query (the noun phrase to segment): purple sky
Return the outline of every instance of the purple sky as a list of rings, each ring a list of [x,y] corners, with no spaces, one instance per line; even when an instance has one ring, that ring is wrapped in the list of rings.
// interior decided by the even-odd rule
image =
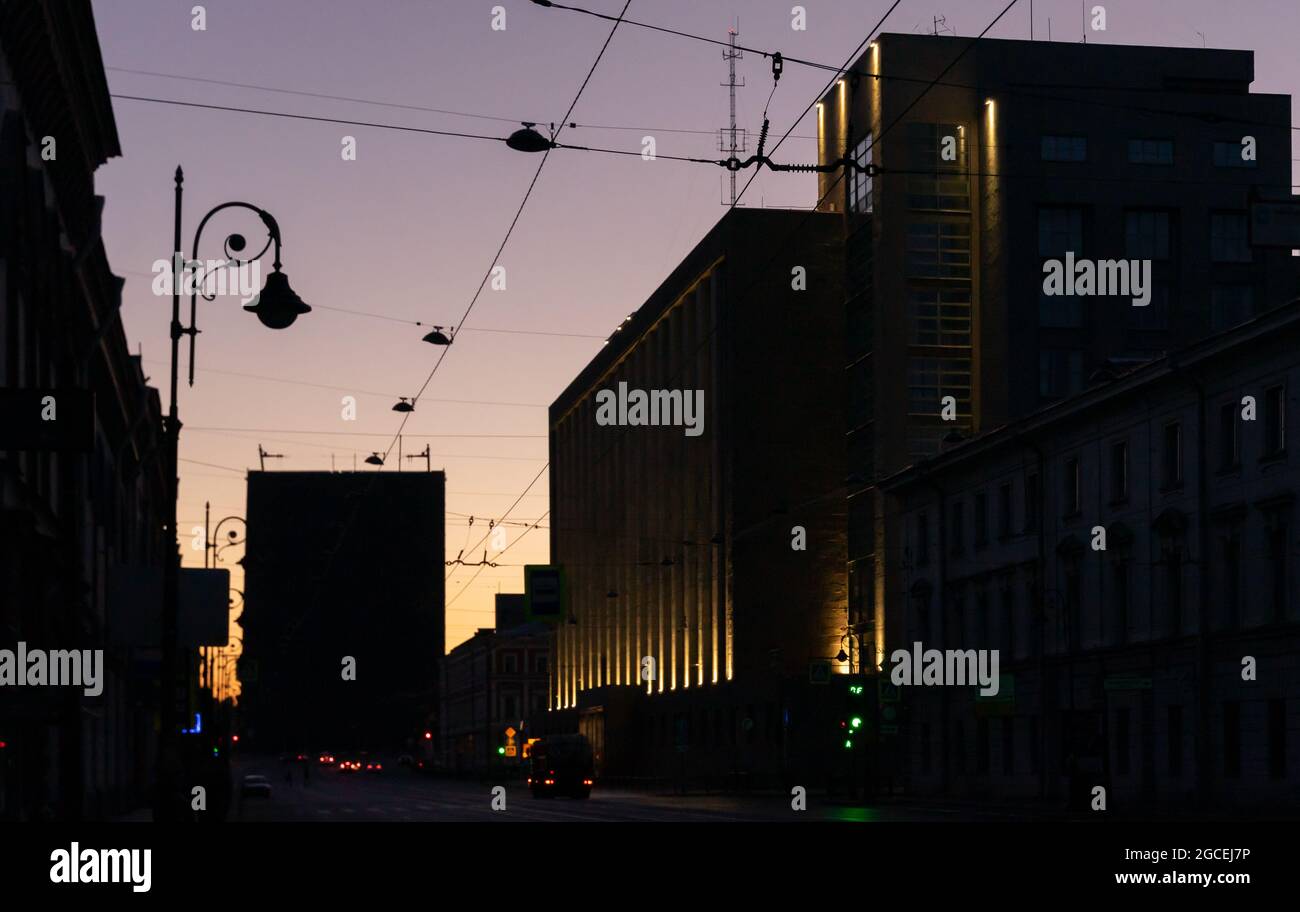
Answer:
[[[97,190],[106,196],[105,235],[112,266],[127,279],[123,317],[131,345],[141,344],[152,381],[166,393],[168,300],[150,293],[150,266],[171,251],[172,173],[178,162],[186,169],[186,246],[202,213],[218,203],[243,198],[276,214],[285,237],[284,270],[306,302],[441,324],[456,323],[487,268],[540,159],[487,142],[118,100],[114,102],[123,155],[100,170]],[[142,75],[131,69],[540,122],[562,118],[608,31],[610,23],[517,0],[496,0],[507,9],[506,31],[491,31],[492,0],[208,0],[206,32],[191,30],[191,0],[96,0],[94,8],[111,91],[117,93],[502,136],[511,123]],[[257,444],[284,456],[269,468],[326,469],[386,448],[399,423],[391,403],[418,390],[438,353],[415,326],[317,308],[285,333],[265,330],[229,298],[201,309],[197,383],[181,393],[182,458],[240,471],[182,462],[181,529],[186,538],[211,499],[214,518],[244,511],[243,469],[257,464]],[[500,263],[507,268],[507,291],[485,290],[465,326],[606,335],[647,296],[722,213],[723,171],[699,165],[564,151],[553,153]],[[498,518],[546,462],[547,405],[600,347],[600,339],[467,332],[458,339],[407,426],[405,453],[431,445],[435,467],[447,470],[449,512]],[[636,128],[566,130],[563,141],[639,151],[642,135],[655,135],[659,154],[716,156],[716,134],[668,131],[713,131],[727,122],[726,66],[717,47],[622,25],[572,116],[580,124]],[[1300,11],[1293,0],[1253,0],[1245,7],[1216,0],[1111,0],[1106,33],[1089,33],[1092,42],[1181,46],[1208,46],[1256,50],[1256,92],[1293,92],[1300,84],[1295,42]],[[789,0],[632,0],[628,18],[723,39],[739,15],[742,43],[840,65],[889,6],[878,0],[805,0],[807,31],[792,31]],[[929,31],[937,14],[960,36],[978,34],[1006,0],[965,0],[945,6],[905,0],[883,26],[893,32]],[[492,623],[492,592],[523,590],[520,569],[486,569],[448,611],[447,646]],[[769,108],[775,136],[785,131],[831,74],[791,64]],[[816,200],[813,177],[767,173],[745,194],[746,205],[809,206]],[[768,64],[756,55],[740,60],[739,123],[756,133],[771,84]],[[1080,3],[1035,0],[1036,37],[1080,38]],[[206,231],[200,257],[221,257],[221,239],[233,230],[264,238],[246,216],[234,214]],[[540,562],[547,557],[546,532],[539,528],[502,559],[502,563]],[[815,160],[812,114],[781,150],[787,160]],[[1028,38],[1029,4],[1023,0],[989,36]],[[547,509],[545,475],[511,517],[535,520]],[[448,515],[449,557],[465,544],[466,519]],[[357,395],[358,420],[341,421],[341,396]],[[447,585],[449,600],[462,591],[473,571],[459,570]],[[619,0],[580,0],[575,4],[617,14]],[[531,407],[444,403],[438,398],[535,404]],[[356,136],[357,160],[341,160],[342,136]],[[523,438],[421,437],[417,434],[531,435]],[[337,387],[330,389],[253,379],[239,373]],[[186,548],[187,564],[201,563],[201,552]]]

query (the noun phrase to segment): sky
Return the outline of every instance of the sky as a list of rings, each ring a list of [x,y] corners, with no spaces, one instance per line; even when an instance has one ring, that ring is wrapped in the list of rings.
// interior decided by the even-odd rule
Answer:
[[[181,529],[186,565],[203,565],[191,535],[210,501],[213,519],[244,513],[244,472],[258,466],[258,446],[284,457],[267,462],[268,470],[345,470],[392,442],[402,417],[390,407],[420,390],[441,350],[422,342],[423,324],[456,325],[490,267],[541,159],[482,140],[113,98],[122,154],[97,172],[97,191],[105,197],[104,236],[113,270],[126,278],[123,317],[128,338],[167,402],[169,297],[152,293],[152,264],[171,255],[173,170],[185,168],[184,246],[208,208],[241,199],[273,213],[283,230],[283,271],[312,310],[287,331],[267,331],[230,296],[200,304],[195,386],[181,386]],[[111,93],[424,129],[506,136],[524,120],[545,124],[562,119],[610,31],[610,22],[521,0],[216,0],[203,3],[206,29],[194,30],[194,0],[95,0],[93,6]],[[505,268],[505,289],[486,288],[404,428],[403,454],[430,448],[433,468],[447,472],[447,558],[483,535],[488,518],[499,519],[547,463],[547,406],[724,212],[725,171],[700,164],[561,150],[552,153],[497,264]],[[571,114],[560,141],[640,153],[644,136],[654,136],[658,154],[719,158],[717,129],[728,124],[727,66],[720,47],[622,24]],[[1089,42],[1254,49],[1257,93],[1300,89],[1300,62],[1294,47],[1300,11],[1294,1],[1124,0],[1105,3],[1107,31],[1089,33]],[[805,0],[806,30],[793,30],[790,0],[631,0],[627,18],[722,40],[738,22],[740,43],[840,66],[891,5],[880,0]],[[506,526],[509,549],[497,568],[457,569],[447,584],[447,647],[493,624],[493,593],[522,591],[522,564],[548,560],[546,519],[514,545],[523,526]],[[816,161],[814,113],[795,121],[828,83],[830,72],[788,64],[769,106],[774,137],[794,127],[781,159]],[[974,37],[1002,10],[1007,0],[904,1],[885,19],[884,32],[931,32],[939,15],[945,32]],[[769,62],[748,54],[738,62],[737,121],[755,137],[772,84]],[[813,176],[768,174],[756,178],[742,205],[807,208],[817,199]],[[1070,0],[1035,0],[1033,11],[1037,39],[1080,40],[1082,6]],[[204,233],[199,259],[221,258],[223,237],[239,231],[259,248],[266,237],[255,217],[237,210],[216,216]],[[534,523],[548,511],[545,472],[507,519]],[[1030,5],[1021,0],[988,37],[1029,38]],[[573,5],[617,15],[622,0],[574,0]],[[240,588],[237,548],[223,555]],[[356,399],[356,420],[344,420],[344,396]],[[355,138],[355,159],[344,160],[344,137]],[[492,28],[497,5],[505,9],[504,29]]]

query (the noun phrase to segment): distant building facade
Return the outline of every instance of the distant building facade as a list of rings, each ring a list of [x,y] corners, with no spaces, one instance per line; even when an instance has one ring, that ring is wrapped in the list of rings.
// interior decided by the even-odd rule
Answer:
[[[89,452],[0,450],[0,649],[14,650],[19,641],[34,649],[104,650],[102,694],[88,698],[79,687],[4,687],[0,704],[0,820],[93,819],[124,813],[146,801],[152,777],[156,691],[148,662],[158,654],[122,643],[111,636],[121,624],[107,596],[109,578],[118,566],[161,568],[165,552],[162,530],[168,507],[158,390],[149,386],[139,357],[132,355],[119,318],[123,281],[111,270],[100,235],[103,199],[94,193],[94,170],[121,153],[90,3],[73,0],[56,4],[0,2],[0,386],[7,392],[49,389],[87,391],[94,396],[93,439]]]
[[[839,219],[823,213],[736,209],[727,213],[550,407],[552,559],[565,573],[569,610],[557,627],[551,705],[591,739],[606,777],[680,776],[719,779],[732,773],[774,782],[806,761],[795,746],[812,715],[805,707],[810,662],[829,663],[839,654],[845,625],[842,384],[843,319]],[[670,419],[674,394],[701,405],[700,423],[693,429]],[[636,419],[636,391],[660,411],[658,423]]]
[[[249,743],[265,750],[386,749],[407,745],[436,723],[438,670],[445,646],[444,532],[445,476],[440,472],[248,472],[243,653],[239,661],[242,715]]]
[[[897,603],[898,632],[886,642],[886,663],[897,648],[996,649],[1000,653],[1001,693],[994,699],[978,697],[972,687],[904,686],[897,772],[911,792],[1064,799],[1072,787],[1106,786],[1110,809],[1200,799],[1239,807],[1293,804],[1300,784],[1300,526],[1300,454],[1293,430],[1300,411],[1300,304],[1299,300],[1229,331],[1091,388],[1063,402],[961,444],[881,481],[881,489],[901,519],[904,598]]]
[[[442,664],[441,744],[444,750],[439,766],[457,774],[500,766],[518,766],[523,760],[523,746],[527,738],[544,730],[551,671],[551,630],[543,624],[525,622],[522,594],[496,594],[496,627],[477,630],[474,636],[453,648]],[[515,729],[513,758],[497,751],[508,746],[507,728]]]

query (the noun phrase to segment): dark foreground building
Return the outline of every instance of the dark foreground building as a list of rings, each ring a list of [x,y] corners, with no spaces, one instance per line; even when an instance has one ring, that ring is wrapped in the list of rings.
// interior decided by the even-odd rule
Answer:
[[[444,650],[444,526],[445,476],[440,472],[249,472],[243,653],[239,663],[244,724],[250,745],[263,750],[384,750],[403,746],[430,728],[436,716],[438,669]]]
[[[1247,51],[883,34],[818,105],[820,156],[826,162],[847,153],[880,173],[821,176],[822,209],[843,213],[846,224],[850,609],[853,632],[865,647],[868,674],[884,659],[884,641],[907,598],[899,527],[875,489],[874,481],[939,452],[946,437],[981,433],[1083,391],[1096,371],[1122,370],[1216,334],[1292,299],[1300,290],[1297,264],[1288,247],[1251,246],[1250,215],[1255,197],[1289,198],[1292,170],[1291,97],[1253,92],[1254,55]],[[1126,294],[1044,294],[1044,265],[1066,259],[1149,263],[1145,307]]]
[[[145,801],[154,770],[157,650],[117,638],[125,620],[108,596],[109,581],[120,567],[160,569],[166,551],[161,530],[167,508],[159,397],[130,349],[119,318],[123,281],[111,270],[99,232],[104,199],[94,193],[94,171],[121,152],[89,2],[0,2],[0,394],[8,401],[42,389],[94,397],[85,440],[72,447],[8,448],[5,439],[15,428],[0,426],[0,649],[14,651],[20,642],[36,650],[104,650],[101,693],[87,697],[82,687],[20,686],[0,688],[0,820],[100,818],[129,810]]]
[[[1300,410],[1300,305],[1298,301],[1121,376],[1101,380],[1069,400],[959,445],[880,482],[904,528],[901,558],[906,599],[895,604],[899,633],[887,642],[887,666],[896,648],[998,650],[1001,679],[998,695],[980,697],[972,687],[903,687],[898,776],[913,792],[992,796],[1088,799],[1094,786],[1107,788],[1111,810],[1197,798],[1223,807],[1292,807],[1300,781],[1300,513],[1300,459],[1294,429]]]
[[[808,771],[814,741],[813,703],[832,689],[808,686],[810,662],[828,673],[842,646],[845,621],[842,386],[843,314],[840,218],[823,213],[736,209],[727,213],[550,407],[552,559],[565,573],[569,605],[557,628],[552,704],[592,739],[604,778],[662,776],[721,780],[729,775],[778,782],[788,770]],[[692,423],[673,420],[682,403],[696,405]],[[650,402],[643,417],[634,406],[638,391]]]

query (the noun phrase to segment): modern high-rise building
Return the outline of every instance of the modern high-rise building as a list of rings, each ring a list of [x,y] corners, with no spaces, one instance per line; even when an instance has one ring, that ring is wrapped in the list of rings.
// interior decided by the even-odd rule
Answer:
[[[820,176],[820,208],[845,217],[849,355],[850,599],[854,632],[875,647],[877,666],[886,648],[886,606],[901,607],[899,530],[875,491],[873,480],[940,452],[947,440],[984,432],[1084,389],[1092,375],[1146,361],[1237,324],[1295,297],[1300,273],[1289,250],[1251,246],[1251,201],[1290,195],[1292,166],[1290,97],[1250,92],[1255,67],[1252,52],[883,34],[817,105],[820,159],[829,162],[846,154],[871,170],[840,170]],[[1080,261],[1129,261],[1126,287],[1071,285],[1072,294],[1044,293],[1045,267]]]
[[[399,747],[436,725],[438,673],[445,646],[444,531],[445,475],[440,472],[248,472],[243,652],[239,661],[242,712],[249,743],[265,750],[384,749]]]
[[[556,631],[552,702],[554,709],[576,712],[608,774],[721,776],[740,769],[773,780],[798,759],[787,751],[793,733],[809,719],[799,701],[812,662],[828,668],[845,643],[842,387],[843,299],[839,217],[810,211],[730,210],[553,403],[550,410],[552,559],[564,572],[569,606]]]

